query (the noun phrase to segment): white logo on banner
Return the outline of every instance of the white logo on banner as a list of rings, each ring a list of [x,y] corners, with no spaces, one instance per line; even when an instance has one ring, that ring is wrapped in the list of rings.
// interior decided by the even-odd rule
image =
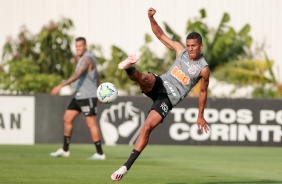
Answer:
[[[277,111],[271,110],[267,110],[261,109],[259,112],[259,122],[253,125],[253,112],[249,109],[240,109],[236,110],[228,108],[219,110],[218,109],[206,108],[205,111],[205,118],[208,123],[209,121],[210,131],[203,134],[199,132],[197,124],[198,108],[191,108],[187,109],[183,108],[174,108],[171,112],[174,117],[174,123],[170,126],[169,133],[170,137],[174,140],[178,141],[182,141],[190,139],[198,141],[207,141],[205,140],[218,141],[220,140],[225,141],[238,141],[242,142],[246,141],[255,142],[259,141],[263,142],[267,142],[271,141],[280,143],[282,140],[282,110]],[[259,135],[261,135],[259,139]]]
[[[115,145],[120,137],[126,138],[130,138],[129,143],[131,145],[134,143],[138,136],[141,128],[141,126],[145,120],[145,113],[132,105],[132,102],[121,102],[116,105],[111,105],[110,108],[104,110],[101,114],[100,121],[99,121],[102,134],[106,145]]]

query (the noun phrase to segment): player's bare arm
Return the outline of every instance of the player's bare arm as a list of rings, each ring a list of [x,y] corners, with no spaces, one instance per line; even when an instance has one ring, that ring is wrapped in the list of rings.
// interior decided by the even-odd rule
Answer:
[[[78,67],[74,74],[61,84],[63,86],[70,84],[79,78],[84,72],[88,71],[89,67],[91,67],[91,58],[89,57],[84,57],[84,58],[79,67],[79,69]]]
[[[204,110],[206,103],[208,91],[209,79],[210,75],[210,71],[208,67],[207,66],[203,68],[200,74],[201,80],[200,78],[201,86],[199,96],[199,110],[197,122],[198,126],[202,133],[205,132],[207,133],[209,130],[208,124],[204,118]]]
[[[101,85],[100,84],[100,78],[98,72],[96,72],[96,77],[97,81],[96,79],[97,83],[97,86]]]
[[[84,72],[89,70],[89,69],[93,68],[92,64],[91,59],[90,57],[85,57],[82,62],[73,75],[68,78],[68,79],[64,81],[60,84],[53,88],[51,92],[52,95],[58,95],[59,92],[62,87],[67,85],[70,84],[78,79]]]
[[[156,14],[156,10],[152,8],[149,8],[148,11],[148,15],[150,22],[152,30],[156,37],[167,47],[175,51],[176,51],[176,56],[178,56],[185,47],[184,46],[184,45],[178,42],[172,40],[166,35],[162,29],[158,24],[154,18],[155,12]]]

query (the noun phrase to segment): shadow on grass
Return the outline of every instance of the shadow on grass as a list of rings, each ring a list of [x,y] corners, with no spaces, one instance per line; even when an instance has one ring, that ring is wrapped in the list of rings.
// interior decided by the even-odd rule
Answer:
[[[282,184],[282,181],[268,180],[258,180],[256,181],[241,181],[225,182],[210,182],[200,183],[203,184],[275,184],[277,183]],[[168,184],[189,184],[187,183],[165,183]]]
[[[272,184],[277,183],[281,184],[282,183],[281,179],[280,181],[274,180],[258,180],[256,181],[241,181],[225,182],[210,182],[200,183],[203,184]]]

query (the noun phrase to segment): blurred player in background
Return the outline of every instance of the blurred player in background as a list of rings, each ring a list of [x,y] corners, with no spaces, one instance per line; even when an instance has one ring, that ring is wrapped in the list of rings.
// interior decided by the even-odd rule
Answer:
[[[54,95],[58,95],[61,88],[64,86],[68,85],[77,80],[75,97],[73,98],[64,114],[64,140],[63,147],[59,149],[55,152],[50,153],[51,156],[56,157],[69,157],[70,155],[69,147],[72,133],[73,129],[73,122],[76,117],[81,113],[85,115],[86,122],[91,134],[92,140],[96,148],[96,153],[92,155],[89,159],[94,160],[104,160],[106,157],[103,152],[101,143],[100,134],[96,119],[97,111],[97,88],[99,84],[99,78],[97,70],[95,57],[91,53],[87,51],[87,46],[86,39],[82,37],[77,37],[75,45],[77,54],[79,58],[74,74],[66,80],[52,89],[51,94]]]
[[[181,43],[171,40],[163,31],[154,18],[156,11],[155,9],[149,7],[148,15],[153,33],[154,33],[159,40],[166,46],[176,52],[176,59],[168,71],[160,77],[152,73],[146,74],[140,72],[132,65],[139,60],[139,56],[135,55],[130,56],[119,64],[119,69],[124,69],[130,79],[138,83],[143,93],[154,101],[147,118],[142,127],[141,131],[134,147],[128,159],[122,167],[121,167],[111,175],[111,179],[115,181],[121,180],[131,167],[142,151],[146,146],[149,140],[149,137],[154,128],[162,122],[170,110],[186,97],[190,90],[200,81],[201,86],[199,96],[199,107],[197,123],[200,130],[207,133],[209,129],[206,121],[204,118],[204,110],[207,97],[210,72],[208,65],[203,56],[201,50],[203,47],[201,35],[195,32],[189,34],[186,39],[186,47]]]

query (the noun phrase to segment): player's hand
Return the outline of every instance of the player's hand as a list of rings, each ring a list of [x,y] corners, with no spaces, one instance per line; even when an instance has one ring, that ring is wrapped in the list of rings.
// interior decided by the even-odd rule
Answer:
[[[156,12],[156,10],[155,9],[151,7],[151,8],[148,9],[148,16],[149,18],[153,18],[153,17]]]
[[[58,95],[62,87],[61,85],[58,85],[52,89],[51,94],[51,95],[56,96]]]
[[[198,117],[197,122],[198,127],[201,131],[201,133],[206,132],[206,134],[209,130],[209,127],[207,122],[206,121],[203,117]]]

